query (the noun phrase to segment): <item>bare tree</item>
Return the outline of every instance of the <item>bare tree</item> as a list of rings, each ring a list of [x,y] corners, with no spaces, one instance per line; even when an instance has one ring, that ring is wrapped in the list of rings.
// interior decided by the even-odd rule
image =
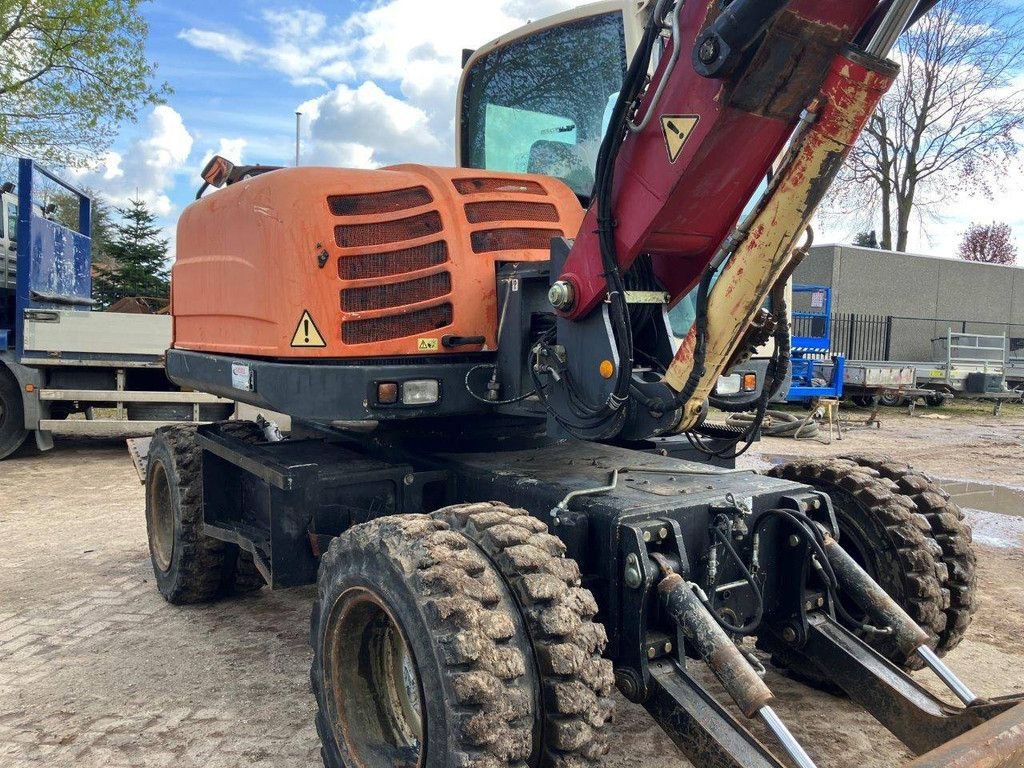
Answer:
[[[994,264],[1011,265],[1016,263],[1017,249],[1013,241],[1012,230],[1008,224],[995,222],[989,225],[971,224],[964,234],[957,255],[964,260]]]
[[[1024,90],[1013,85],[1024,63],[1024,17],[1016,4],[1009,5],[997,0],[943,0],[902,37],[895,56],[903,70],[864,132],[834,190],[826,215],[859,213],[861,225],[881,220],[881,248],[905,252],[912,216],[928,218],[953,193],[968,189],[991,197],[1021,146],[1015,133],[1024,127]]]

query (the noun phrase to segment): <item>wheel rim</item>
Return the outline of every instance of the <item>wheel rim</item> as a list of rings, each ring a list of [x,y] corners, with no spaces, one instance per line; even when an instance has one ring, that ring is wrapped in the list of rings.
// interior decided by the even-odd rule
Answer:
[[[422,685],[414,657],[401,626],[381,598],[367,588],[358,587],[345,591],[335,604],[327,623],[324,656],[328,708],[334,739],[351,765],[369,768],[391,768],[395,766],[422,766],[425,754],[426,720]]]
[[[154,563],[161,572],[167,572],[170,567],[174,550],[174,518],[170,492],[170,486],[164,465],[160,462],[155,462],[152,467],[152,474],[148,492],[147,517],[150,545]]]

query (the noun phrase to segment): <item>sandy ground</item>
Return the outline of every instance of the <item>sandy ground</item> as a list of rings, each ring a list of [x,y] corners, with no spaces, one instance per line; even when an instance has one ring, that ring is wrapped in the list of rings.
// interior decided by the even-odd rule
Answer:
[[[142,510],[144,496],[123,446],[116,443],[62,443],[52,454],[23,456],[0,464],[0,766],[38,765],[116,768],[120,766],[311,766],[319,764],[308,683],[307,625],[313,588],[272,593],[200,607],[175,608],[163,603],[152,583]],[[878,452],[901,457],[940,477],[1023,486],[1021,454],[1024,447],[1024,414],[1014,408],[996,420],[980,409],[946,418],[906,417],[889,412],[881,429],[857,429],[834,445],[767,439],[746,462],[763,467],[783,456]],[[967,640],[946,659],[982,696],[1024,689],[1024,540],[1013,526],[994,546],[979,544],[981,606]],[[770,672],[767,681],[779,698],[778,711],[820,766],[878,768],[903,764],[911,755],[875,721],[846,700],[819,693]],[[660,768],[687,765],[642,709],[620,700],[615,745],[605,765]]]

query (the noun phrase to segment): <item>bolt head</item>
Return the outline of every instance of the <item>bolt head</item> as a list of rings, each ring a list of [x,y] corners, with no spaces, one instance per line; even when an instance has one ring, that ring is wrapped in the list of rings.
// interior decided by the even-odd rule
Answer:
[[[788,538],[788,542],[789,546],[794,547],[799,546],[800,542],[800,538],[795,534],[791,534]]]
[[[647,651],[647,655],[649,659],[654,659],[656,655],[656,649],[652,646],[653,647],[649,647]]]
[[[703,41],[698,50],[698,59],[704,64],[711,64],[717,59],[719,52],[719,47],[717,41],[713,38],[708,38]]]
[[[664,648],[665,652],[667,653],[671,653],[673,649],[673,644],[670,642],[666,642]]]
[[[797,634],[796,630],[792,627],[785,627],[782,633],[782,637],[784,641],[790,643],[794,642],[797,638]]]
[[[651,542],[652,538],[650,531],[644,531],[642,537],[644,542],[647,543]]]
[[[662,526],[658,532],[659,538],[663,540],[668,538],[669,534],[668,528]]]
[[[550,287],[548,296],[551,306],[558,310],[567,310],[571,309],[575,301],[574,290],[572,284],[567,281],[559,280]]]

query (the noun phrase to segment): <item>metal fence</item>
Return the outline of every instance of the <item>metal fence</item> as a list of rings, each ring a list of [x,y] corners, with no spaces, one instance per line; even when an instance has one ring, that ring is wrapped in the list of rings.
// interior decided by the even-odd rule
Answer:
[[[884,361],[902,360],[911,361],[927,361],[933,358],[933,339],[946,337],[949,332],[1000,336],[1006,336],[1009,358],[1024,358],[1024,324],[1004,324],[958,319],[926,318],[845,313],[833,313],[830,320],[832,354],[842,354],[850,360]],[[820,333],[821,327],[812,328],[807,318],[795,318],[793,335],[814,335]]]

